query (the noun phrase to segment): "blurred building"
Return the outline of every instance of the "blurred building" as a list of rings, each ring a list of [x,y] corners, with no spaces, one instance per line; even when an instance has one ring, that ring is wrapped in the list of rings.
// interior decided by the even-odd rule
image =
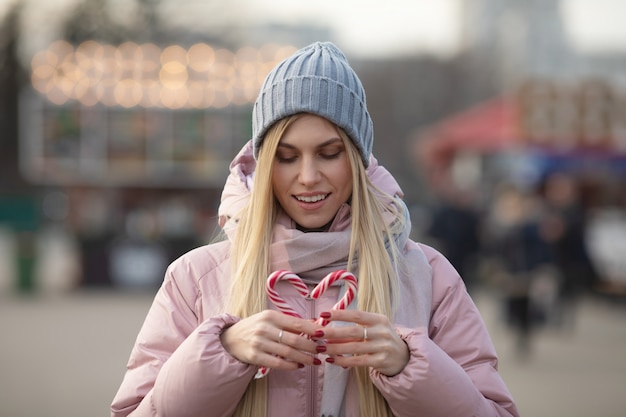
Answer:
[[[12,148],[0,158],[9,162],[7,184],[0,192],[0,244],[7,248],[0,259],[0,287],[13,289],[17,278],[19,288],[28,292],[35,290],[58,291],[80,287],[153,288],[161,282],[166,265],[185,252],[214,238],[218,230],[216,215],[222,189],[232,157],[251,136],[251,108],[263,80],[274,64],[295,50],[294,41],[301,46],[328,34],[317,26],[293,28],[276,25],[241,28],[222,24],[232,11],[218,4],[210,6],[208,18],[215,23],[213,30],[203,32],[171,26],[161,12],[159,2],[136,2],[131,19],[115,19],[105,0],[78,2],[65,19],[62,39],[54,39],[20,64],[17,51],[21,34],[16,23],[7,34],[5,55],[14,64],[4,88],[10,88],[6,103],[11,129],[6,140]],[[17,23],[22,8],[17,5],[8,21]]]
[[[154,269],[193,246],[206,242],[213,235],[219,195],[232,157],[250,135],[251,104],[266,73],[282,57],[314,40],[334,38],[332,30],[322,24],[248,24],[222,3],[207,4],[206,18],[214,23],[210,31],[169,25],[174,4],[159,9],[160,1],[139,1],[124,25],[110,16],[105,0],[81,1],[67,18],[61,39],[53,39],[21,64],[17,58],[21,33],[16,25],[3,25],[2,55],[12,66],[2,66],[2,123],[9,135],[2,137],[2,172],[0,198],[23,201],[34,210],[11,210],[9,224],[16,224],[15,213],[35,213],[29,230],[47,229],[51,236],[68,235],[76,240],[56,240],[62,253],[70,253],[75,244],[80,272],[67,285],[108,286],[125,281],[131,287],[147,280],[132,273],[133,268]],[[579,56],[567,42],[557,1],[483,0],[464,4],[464,46],[457,56],[442,58],[420,55],[379,60],[351,60],[368,92],[368,106],[376,127],[374,153],[398,177],[410,206],[427,205],[438,197],[428,172],[432,163],[440,163],[437,169],[476,185],[490,175],[496,179],[501,166],[518,167],[518,173],[536,175],[536,168],[519,156],[519,142],[540,141],[547,128],[566,129],[579,122],[581,105],[569,98],[581,97],[583,84],[593,77],[609,88],[617,103],[624,103],[620,77],[625,57]],[[483,115],[473,129],[450,122],[447,117],[470,108]],[[415,142],[427,143],[434,135],[438,154],[425,161],[414,153]],[[437,128],[452,124],[464,135],[454,140],[442,138]],[[522,120],[532,121],[533,136],[521,136]],[[596,110],[588,125],[595,130],[605,110]],[[621,147],[622,124],[610,122]],[[593,92],[588,99],[596,109],[603,108]],[[507,162],[484,157],[497,154],[508,157]],[[19,6],[6,22],[19,18]],[[570,159],[549,161],[552,168]],[[20,253],[28,253],[29,243],[24,243]],[[143,259],[134,266],[128,259]],[[563,141],[573,137],[560,135]]]
[[[217,206],[230,161],[251,134],[251,105],[266,74],[278,61],[295,49],[289,46],[265,45],[260,48],[244,47],[234,51],[200,42],[186,48],[180,45],[158,46],[152,43],[139,44],[130,42],[114,45],[89,40],[77,45],[58,40],[33,57],[31,63],[31,83],[23,89],[20,99],[20,169],[27,180],[46,189],[45,194],[62,195],[65,211],[48,216],[47,220],[61,224],[77,237],[80,249],[83,285],[146,284],[150,280],[137,277],[137,272],[147,268],[161,274],[153,274],[153,284],[161,280],[164,267],[183,252],[210,240],[215,224]]]
[[[431,190],[435,190],[435,200],[445,198],[444,194],[450,187],[475,194],[476,209],[485,211],[493,196],[493,191],[504,182],[515,183],[523,189],[541,191],[544,182],[554,173],[563,173],[575,179],[585,213],[589,218],[585,226],[588,249],[605,284],[622,292],[626,290],[626,274],[616,274],[616,258],[626,256],[623,250],[615,257],[615,248],[606,250],[613,240],[612,234],[597,232],[619,224],[620,231],[626,223],[615,216],[623,210],[623,192],[626,181],[626,86],[621,68],[626,67],[626,54],[588,55],[579,53],[569,44],[562,21],[559,1],[537,1],[525,2],[485,0],[468,7],[465,51],[462,59],[469,67],[480,64],[494,81],[495,90],[488,96],[470,103],[433,123],[422,125],[412,137],[414,159]]]

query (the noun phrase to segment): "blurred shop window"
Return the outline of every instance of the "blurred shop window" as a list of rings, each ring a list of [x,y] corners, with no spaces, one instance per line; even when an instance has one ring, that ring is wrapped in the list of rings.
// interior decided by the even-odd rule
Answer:
[[[52,189],[43,194],[41,209],[45,222],[38,234],[36,251],[37,255],[37,262],[35,270],[35,278],[41,291],[52,293],[64,292],[77,288],[80,283],[81,276],[80,263],[80,254],[77,240],[66,224],[70,212],[69,197],[65,191]]]
[[[196,209],[192,201],[181,196],[168,198],[159,205],[157,214],[158,218],[160,234],[167,248],[167,254],[170,262],[175,260],[186,252],[199,246],[202,244],[202,237],[196,229]]]
[[[137,209],[128,214],[126,220],[126,235],[112,241],[109,259],[110,263],[111,281],[115,287],[125,289],[148,289],[157,287],[162,281],[169,259],[166,248],[157,237],[157,225],[156,216],[147,209]]]
[[[115,193],[110,190],[102,190],[77,187],[71,190],[70,223],[77,236],[80,254],[82,279],[81,284],[86,287],[110,287],[109,259],[109,247],[111,240],[115,235],[117,226],[116,203]]]

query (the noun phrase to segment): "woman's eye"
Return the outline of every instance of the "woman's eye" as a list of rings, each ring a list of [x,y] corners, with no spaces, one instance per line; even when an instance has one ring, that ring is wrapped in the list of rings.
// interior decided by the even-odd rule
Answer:
[[[294,156],[290,156],[277,154],[276,157],[277,161],[280,163],[290,163],[295,161],[296,159],[296,157]]]
[[[338,158],[341,155],[342,151],[340,150],[338,151],[328,152],[320,154],[320,156],[324,159],[329,159],[329,160]]]

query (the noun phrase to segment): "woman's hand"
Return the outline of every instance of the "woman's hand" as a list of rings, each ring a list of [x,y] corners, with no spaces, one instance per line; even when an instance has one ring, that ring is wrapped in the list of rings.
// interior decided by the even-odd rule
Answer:
[[[245,363],[274,369],[293,370],[308,365],[318,365],[322,362],[315,356],[317,343],[307,337],[315,337],[320,335],[315,333],[320,327],[311,321],[287,315],[277,311],[266,310],[241,320],[223,331],[221,338],[222,343],[227,352],[240,361]]]
[[[318,352],[323,353],[329,356],[325,361],[344,367],[368,366],[387,376],[394,376],[401,372],[409,361],[410,353],[407,345],[397,333],[387,317],[383,315],[353,310],[334,310],[320,314],[320,316],[330,321],[336,321],[354,323],[354,325],[327,326],[322,328],[326,342],[326,346],[318,348]]]

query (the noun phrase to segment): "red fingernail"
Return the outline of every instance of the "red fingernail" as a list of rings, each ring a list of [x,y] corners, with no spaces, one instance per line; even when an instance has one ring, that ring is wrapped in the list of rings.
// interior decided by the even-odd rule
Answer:
[[[331,364],[335,363],[335,359],[332,357],[327,357],[325,360],[326,362]]]
[[[324,331],[321,330],[317,330],[313,335],[314,338],[320,338],[324,337]]]
[[[316,351],[319,353],[326,352],[327,349],[326,346],[322,345],[318,345],[317,347],[316,345]]]
[[[331,317],[331,313],[329,312],[322,312],[320,315],[321,318],[327,319]]]
[[[298,368],[303,368],[306,366],[304,364],[300,363],[298,363]]]
[[[322,363],[320,359],[316,358],[313,359],[313,364],[316,365],[321,365],[321,363]]]

